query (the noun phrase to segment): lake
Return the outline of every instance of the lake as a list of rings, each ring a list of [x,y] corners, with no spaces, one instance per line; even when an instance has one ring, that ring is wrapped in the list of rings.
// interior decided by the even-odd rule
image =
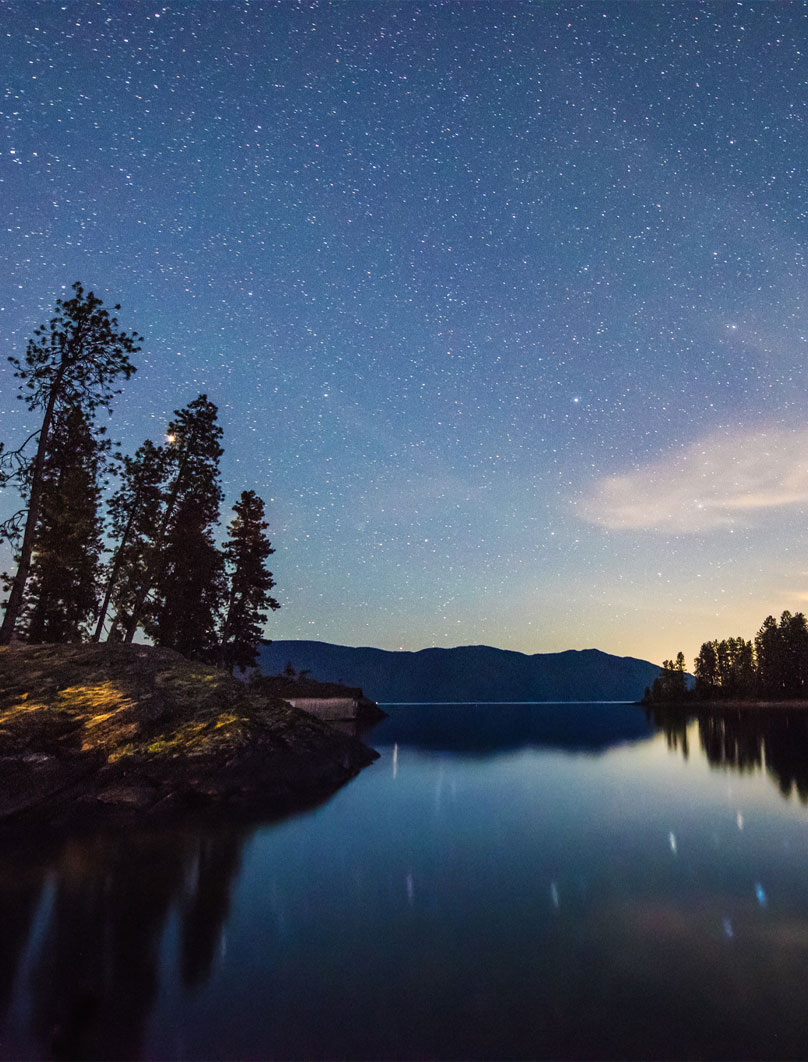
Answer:
[[[291,1058],[805,1058],[808,1042],[808,725],[801,715],[719,715],[691,721],[617,704],[398,706],[364,738],[382,757],[320,807],[273,824],[118,831],[7,849],[0,873],[0,1051],[4,1057]]]

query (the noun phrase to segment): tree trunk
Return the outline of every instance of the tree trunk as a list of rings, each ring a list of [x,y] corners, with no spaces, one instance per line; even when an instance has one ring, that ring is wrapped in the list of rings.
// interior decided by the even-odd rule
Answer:
[[[237,595],[236,587],[232,586],[227,608],[225,621],[222,628],[218,649],[218,666],[224,668],[227,643],[230,636],[230,630],[232,617]],[[228,669],[231,674],[233,669],[232,664]]]
[[[139,506],[140,488],[136,491],[128,521],[115,556],[108,581],[104,598],[92,641],[96,643],[100,642],[103,627],[114,587],[122,561],[123,551],[128,539]]]
[[[38,519],[42,488],[42,474],[55,404],[60,392],[65,369],[64,362],[57,373],[50,391],[48,402],[41,427],[33,471],[27,516],[17,572],[13,580],[0,633],[0,645],[7,645],[11,642],[22,607],[25,588],[29,573]]]
[[[189,440],[181,461],[168,503],[166,511],[155,543],[154,556],[152,563],[148,566],[146,576],[142,585],[136,596],[131,616],[127,625],[123,643],[130,644],[134,637],[145,601],[159,573],[163,563],[160,552],[170,519],[178,499],[181,482],[190,454],[191,443],[195,441],[193,434]]]

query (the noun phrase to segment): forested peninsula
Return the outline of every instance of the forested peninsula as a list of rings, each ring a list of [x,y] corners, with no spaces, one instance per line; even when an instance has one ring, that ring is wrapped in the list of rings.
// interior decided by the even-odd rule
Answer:
[[[784,611],[778,621],[771,615],[766,618],[752,641],[739,636],[704,642],[695,660],[693,676],[688,676],[684,654],[680,650],[675,659],[664,661],[659,675],[645,691],[643,703],[649,705],[667,705],[727,707],[808,707],[808,621],[803,613]]]
[[[57,300],[53,318],[35,330],[22,358],[10,358],[33,429],[18,446],[0,442],[0,485],[6,498],[16,494],[20,506],[0,523],[0,535],[12,548],[17,570],[2,574],[6,592],[0,644],[0,823],[36,820],[56,825],[116,814],[148,814],[194,808],[285,810],[324,796],[376,757],[374,752],[277,696],[271,683],[250,684],[231,677],[253,667],[269,613],[277,609],[264,501],[251,488],[241,491],[224,535],[220,527],[222,434],[216,405],[203,393],[173,413],[158,440],[146,439],[133,455],[120,453],[100,419],[137,369],[130,359],[140,350],[141,336],[125,332],[96,296],[75,283],[71,297]]]

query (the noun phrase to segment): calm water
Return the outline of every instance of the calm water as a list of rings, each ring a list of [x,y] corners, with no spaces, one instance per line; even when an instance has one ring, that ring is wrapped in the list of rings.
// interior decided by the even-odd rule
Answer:
[[[6,853],[0,873],[0,1052],[7,1057],[297,1058],[805,1058],[808,1050],[808,811],[799,796],[808,781],[806,720],[792,717],[650,722],[636,706],[602,705],[398,706],[367,738],[382,758],[320,808],[274,825],[103,835]]]

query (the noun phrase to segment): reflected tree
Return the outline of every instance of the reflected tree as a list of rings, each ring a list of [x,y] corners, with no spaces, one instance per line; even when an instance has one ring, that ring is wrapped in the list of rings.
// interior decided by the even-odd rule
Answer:
[[[198,838],[192,889],[183,901],[180,952],[181,981],[188,987],[194,987],[205,982],[211,973],[213,962],[230,909],[231,890],[241,864],[243,838],[236,832],[213,836],[207,835]]]
[[[200,985],[210,974],[229,908],[230,891],[239,867],[245,832],[233,829],[213,836],[195,831],[103,835],[66,841],[56,862],[55,891],[49,924],[34,961],[32,982],[33,1002],[31,1031],[43,1057],[68,1058],[132,1058],[142,1056],[144,1031],[158,991],[165,924],[175,906],[181,914],[181,975],[185,985]],[[23,946],[17,946],[17,964]]]
[[[758,720],[754,720],[745,712],[707,714],[699,716],[699,733],[701,745],[710,764],[714,766],[728,767],[740,773],[750,773],[760,769],[763,761],[763,731]]]
[[[718,707],[710,710],[688,711],[674,706],[655,705],[645,708],[649,720],[663,732],[669,749],[681,752],[684,759],[688,758],[688,727],[697,719],[700,745],[711,767],[743,773],[752,773],[765,770],[785,798],[790,799],[795,793],[802,803],[808,804],[808,714],[799,710],[791,711],[784,708],[770,711],[747,708],[732,710]]]

